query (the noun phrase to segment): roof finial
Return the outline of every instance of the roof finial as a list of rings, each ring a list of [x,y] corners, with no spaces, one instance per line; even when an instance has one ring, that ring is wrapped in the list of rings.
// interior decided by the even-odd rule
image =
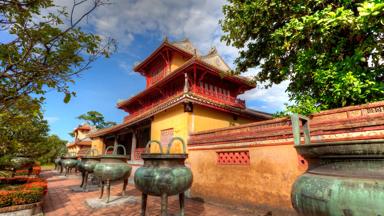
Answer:
[[[212,46],[209,52],[209,54],[213,54],[217,53],[217,50],[215,46]]]
[[[163,42],[168,42],[168,37],[166,35],[163,40]]]

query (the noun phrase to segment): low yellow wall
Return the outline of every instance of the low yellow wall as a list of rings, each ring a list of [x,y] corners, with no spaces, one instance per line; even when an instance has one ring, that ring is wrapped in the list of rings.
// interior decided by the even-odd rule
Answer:
[[[194,105],[194,111],[192,115],[191,116],[192,120],[195,124],[191,126],[192,128],[191,132],[197,132],[201,131],[214,129],[227,127],[254,122],[251,120],[247,119],[240,117],[239,117],[235,120],[232,114],[219,111],[209,108],[198,105]]]
[[[299,170],[297,159],[297,153],[292,145],[280,145],[278,146],[270,146],[228,149],[228,151],[236,150],[249,150],[250,156],[250,165],[221,165],[217,164],[217,150],[189,150],[189,160],[193,174],[193,184],[191,190],[192,197],[200,197],[207,201],[218,202],[235,206],[244,206],[271,209],[271,203],[281,211],[293,212],[290,201],[290,194],[292,185],[295,180],[303,171]]]

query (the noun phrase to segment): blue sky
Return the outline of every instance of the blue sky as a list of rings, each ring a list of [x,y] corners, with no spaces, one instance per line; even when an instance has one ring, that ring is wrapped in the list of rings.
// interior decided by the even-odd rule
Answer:
[[[51,90],[46,96],[44,107],[45,118],[49,121],[51,133],[59,135],[62,139],[71,140],[69,134],[80,122],[76,117],[91,110],[99,111],[105,116],[106,120],[120,123],[127,113],[116,108],[116,104],[119,99],[126,99],[145,89],[145,78],[132,71],[133,65],[144,59],[159,46],[164,36],[168,36],[171,40],[180,40],[188,37],[203,55],[214,45],[229,65],[233,67],[233,60],[237,57],[238,50],[227,46],[219,41],[222,34],[218,21],[223,17],[221,9],[225,2],[217,0],[207,1],[200,0],[188,1],[170,0],[166,1],[144,0],[137,1],[111,0],[112,4],[99,9],[82,25],[87,29],[97,34],[114,38],[119,42],[118,51],[108,59],[102,58],[97,60],[88,71],[83,72],[80,77],[76,78],[76,83],[70,88],[78,94],[67,105],[63,101],[64,95]],[[258,88],[245,93],[242,97],[247,100],[247,107],[268,112],[274,112],[283,108],[283,104],[288,101],[285,92],[287,82],[269,89]],[[69,7],[72,1],[62,0],[55,0],[57,4]],[[258,72],[256,68],[244,74],[249,76]],[[78,8],[75,13],[79,14],[87,8]]]

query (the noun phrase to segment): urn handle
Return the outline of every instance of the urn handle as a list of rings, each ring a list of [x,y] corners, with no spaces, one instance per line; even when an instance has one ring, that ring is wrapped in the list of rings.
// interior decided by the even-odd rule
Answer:
[[[112,150],[114,146],[108,146],[105,150],[105,154],[108,154],[108,150],[112,148]],[[113,154],[113,151],[112,152]]]
[[[117,154],[117,151],[120,146],[123,150],[123,153],[125,154],[123,154],[125,157],[126,153],[126,149],[123,145],[119,144],[118,144],[116,148],[116,152],[113,153],[116,154]]]
[[[149,142],[148,140],[147,146],[146,144],[145,151],[146,153],[150,153],[149,150],[150,146],[152,143],[156,143],[159,147],[161,155],[162,153],[163,155],[163,151],[162,146],[160,142],[156,140],[150,140]]]
[[[167,154],[170,154],[170,150],[175,140],[179,140],[182,144],[183,148],[183,153],[186,154],[186,147],[185,143],[183,139],[179,137],[173,137],[170,141],[168,145],[167,152]]]
[[[126,155],[126,150],[124,146],[120,144],[118,144],[117,146],[116,144],[116,149],[114,149],[114,146],[108,146],[105,150],[105,154],[107,154],[109,149],[113,148],[111,149],[113,149],[112,154],[117,154],[117,151],[120,146],[123,150],[124,155]]]
[[[300,123],[300,121],[303,127],[304,140],[304,144],[311,144],[310,135],[310,129],[309,124],[310,120],[308,117],[295,113],[291,114],[292,129],[294,140],[294,146],[301,145],[301,140]]]

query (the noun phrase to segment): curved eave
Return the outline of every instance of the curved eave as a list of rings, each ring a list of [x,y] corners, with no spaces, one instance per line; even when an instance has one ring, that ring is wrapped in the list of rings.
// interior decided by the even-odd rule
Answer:
[[[75,146],[91,146],[92,144],[92,142],[90,141],[78,141],[73,143],[72,143],[66,146],[67,148]]]
[[[193,56],[193,54],[186,51],[182,49],[177,47],[166,41],[164,41],[156,50],[143,61],[134,67],[133,70],[142,74],[142,69],[147,65],[159,54],[162,49],[166,47],[174,50],[185,56],[192,58]]]
[[[249,79],[245,77],[241,77],[236,75],[232,75],[228,74],[228,71],[224,71],[219,68],[216,67],[216,66],[209,64],[198,58],[195,58],[195,62],[200,65],[203,66],[204,66],[208,69],[210,69],[212,74],[218,75],[226,79],[248,87],[247,91],[248,90],[256,87],[256,85],[249,80]]]
[[[163,79],[136,95],[130,98],[117,103],[117,108],[122,109],[126,106],[134,102],[139,98],[149,93],[153,90],[157,88],[167,82],[167,81],[180,74],[181,71],[189,69],[189,67],[191,67],[195,64],[197,64],[206,68],[212,74],[217,75],[223,78],[224,79],[235,82],[241,85],[244,85],[245,89],[243,90],[249,90],[256,87],[256,85],[252,83],[246,78],[230,75],[224,74],[228,72],[226,72],[222,71],[214,66],[206,63],[201,60],[197,58],[193,57],[178,68],[169,74],[164,77]]]

